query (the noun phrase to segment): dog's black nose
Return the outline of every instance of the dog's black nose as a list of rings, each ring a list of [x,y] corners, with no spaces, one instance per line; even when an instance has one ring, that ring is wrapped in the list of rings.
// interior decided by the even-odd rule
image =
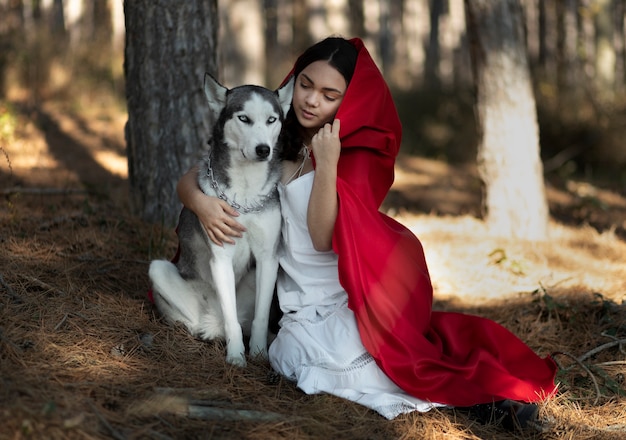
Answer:
[[[256,146],[256,153],[258,158],[261,159],[265,159],[269,156],[271,149],[268,145],[264,144],[261,144]]]

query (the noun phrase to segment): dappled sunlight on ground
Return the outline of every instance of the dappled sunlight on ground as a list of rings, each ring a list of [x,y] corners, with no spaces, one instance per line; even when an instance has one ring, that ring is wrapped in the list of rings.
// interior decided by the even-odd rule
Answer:
[[[547,243],[527,242],[491,237],[483,222],[470,216],[452,217],[418,216],[407,215],[398,218],[419,237],[424,247],[435,290],[435,296],[457,296],[468,301],[525,295],[539,289],[564,288],[577,288],[585,292],[598,292],[620,303],[626,300],[626,243],[610,231],[600,233],[590,227],[572,228],[552,222],[550,226],[550,239]]]

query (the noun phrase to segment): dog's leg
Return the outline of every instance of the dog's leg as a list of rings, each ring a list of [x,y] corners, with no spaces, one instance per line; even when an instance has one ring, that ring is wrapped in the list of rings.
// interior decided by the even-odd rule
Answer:
[[[237,315],[236,290],[235,278],[231,259],[216,257],[212,259],[210,264],[211,270],[223,316],[227,352],[226,361],[231,364],[243,367],[246,367],[245,350],[241,325],[239,324]]]
[[[193,287],[185,280],[181,277],[176,266],[169,261],[161,260],[155,260],[151,262],[149,269],[149,276],[152,282],[155,304],[166,320],[172,324],[176,322],[182,322],[192,334],[197,335],[199,328],[200,311],[202,308],[200,301],[201,295],[194,291]]]
[[[256,277],[256,292],[255,313],[251,328],[251,336],[249,345],[251,355],[259,355],[267,359],[268,328],[269,326],[269,318],[273,294],[279,265],[275,255],[265,255],[261,260],[257,260]]]

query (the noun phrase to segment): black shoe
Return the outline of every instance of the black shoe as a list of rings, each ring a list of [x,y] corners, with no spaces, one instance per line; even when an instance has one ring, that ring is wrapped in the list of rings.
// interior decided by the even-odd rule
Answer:
[[[527,404],[507,399],[505,400],[492,403],[475,405],[469,408],[469,416],[475,418],[482,424],[497,424],[510,431],[514,431],[518,429],[525,429],[531,423],[537,420],[538,408],[537,404]]]

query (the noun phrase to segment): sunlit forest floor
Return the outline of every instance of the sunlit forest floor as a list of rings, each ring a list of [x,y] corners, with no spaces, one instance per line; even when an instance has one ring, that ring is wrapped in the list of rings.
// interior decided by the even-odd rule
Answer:
[[[398,162],[396,183],[383,208],[413,230],[423,242],[435,289],[435,308],[477,314],[502,322],[542,356],[553,354],[560,366],[560,395],[541,406],[542,424],[525,432],[507,433],[494,426],[483,426],[450,409],[405,415],[390,422],[358,405],[327,395],[306,396],[287,381],[273,377],[267,363],[253,359],[245,370],[225,365],[222,343],[203,343],[161,322],[145,295],[148,287],[147,269],[150,259],[172,256],[176,243],[173,231],[130,216],[123,126],[126,120],[123,105],[109,95],[93,90],[75,97],[51,96],[34,104],[18,91],[0,103],[0,401],[0,438],[97,438],[336,439],[493,439],[514,438],[555,439],[626,439],[626,241],[626,198],[612,187],[581,179],[552,179],[548,185],[551,211],[557,214],[551,223],[551,240],[546,243],[531,243],[493,238],[480,220],[480,189],[474,168],[404,153]]]

